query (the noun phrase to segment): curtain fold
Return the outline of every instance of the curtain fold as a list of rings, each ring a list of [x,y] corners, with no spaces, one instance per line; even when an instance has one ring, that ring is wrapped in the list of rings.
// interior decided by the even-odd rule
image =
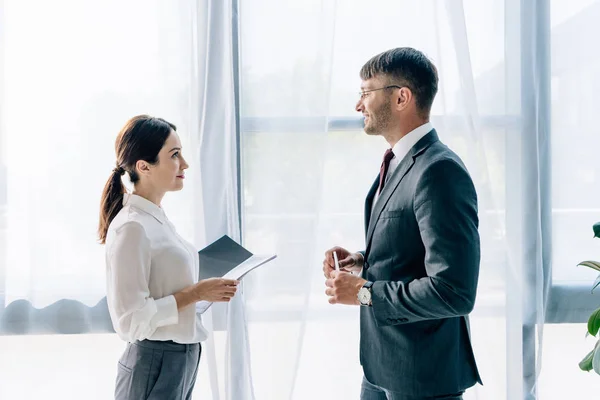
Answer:
[[[194,52],[197,56],[198,107],[199,113],[199,152],[201,179],[201,195],[204,214],[204,235],[207,244],[226,234],[241,243],[241,222],[240,205],[241,197],[239,177],[240,166],[238,149],[239,139],[237,120],[239,115],[236,83],[238,83],[237,48],[238,17],[236,0],[197,0],[198,18],[196,24],[198,43]],[[209,351],[209,370],[213,399],[254,399],[250,367],[250,358],[246,320],[244,283],[242,281],[237,295],[227,304],[213,304],[209,316],[214,331],[226,331],[226,342],[224,352],[224,378],[218,379],[218,365],[222,362],[216,357],[214,336],[208,339],[207,344]],[[225,391],[219,395],[221,385]]]

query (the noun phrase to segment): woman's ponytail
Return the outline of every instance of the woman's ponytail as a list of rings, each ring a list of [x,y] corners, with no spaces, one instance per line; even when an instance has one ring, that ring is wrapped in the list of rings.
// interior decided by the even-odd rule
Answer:
[[[102,194],[98,232],[100,243],[105,244],[108,227],[117,214],[123,207],[123,200],[126,189],[121,178],[125,171],[121,166],[114,169],[105,186]]]

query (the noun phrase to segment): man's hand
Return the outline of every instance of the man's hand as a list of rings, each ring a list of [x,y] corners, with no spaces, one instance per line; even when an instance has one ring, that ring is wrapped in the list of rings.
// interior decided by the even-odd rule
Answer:
[[[358,272],[363,267],[364,261],[361,253],[351,253],[345,249],[337,246],[331,249],[330,249],[325,252],[325,258],[323,262],[323,270],[325,278],[331,278],[331,271],[335,271],[335,265],[333,255],[334,250],[338,256],[340,270],[348,272]]]
[[[359,291],[367,281],[359,277],[346,272],[333,270],[330,274],[331,278],[327,279],[326,282],[327,289],[324,291],[329,298],[328,300],[330,304],[361,305],[357,296]]]

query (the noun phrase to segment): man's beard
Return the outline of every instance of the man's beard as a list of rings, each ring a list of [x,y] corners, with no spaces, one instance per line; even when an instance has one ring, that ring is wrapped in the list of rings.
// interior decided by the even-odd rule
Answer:
[[[387,102],[383,104],[373,113],[369,113],[368,124],[365,120],[364,132],[370,135],[376,135],[380,134],[385,131],[389,124],[391,117],[391,113],[390,109],[391,105],[391,101],[388,100]]]

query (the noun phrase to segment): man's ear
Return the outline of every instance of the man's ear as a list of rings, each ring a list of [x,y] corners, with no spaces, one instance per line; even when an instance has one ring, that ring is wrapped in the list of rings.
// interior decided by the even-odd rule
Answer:
[[[396,97],[396,108],[399,110],[405,109],[412,100],[413,99],[413,95],[410,89],[406,87],[403,87],[398,90],[398,93]]]

